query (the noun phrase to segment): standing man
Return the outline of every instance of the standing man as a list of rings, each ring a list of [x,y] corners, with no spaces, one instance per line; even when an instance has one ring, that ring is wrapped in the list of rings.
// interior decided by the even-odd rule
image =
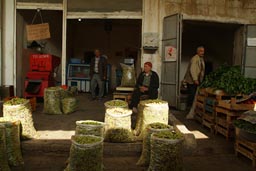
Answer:
[[[188,66],[187,71],[185,75],[184,81],[187,83],[189,95],[188,100],[188,107],[191,107],[194,99],[195,93],[196,95],[197,88],[203,80],[205,72],[205,68],[204,55],[205,50],[203,46],[199,46],[197,49],[197,54],[194,56],[192,58]]]
[[[157,99],[158,97],[159,79],[158,75],[156,72],[152,71],[152,63],[150,62],[146,62],[144,65],[144,71],[140,73],[140,74],[137,80],[135,89],[132,96],[131,102],[129,106],[130,109],[133,109],[133,113],[137,113],[137,107],[139,103],[141,95],[147,95],[149,99]]]
[[[92,60],[90,66],[90,70],[91,86],[92,100],[95,100],[96,98],[95,90],[98,84],[99,90],[98,99],[101,100],[104,94],[104,81],[106,80],[107,66],[107,61],[105,57],[101,56],[101,53],[99,49],[95,49],[94,53],[95,55],[95,56]]]

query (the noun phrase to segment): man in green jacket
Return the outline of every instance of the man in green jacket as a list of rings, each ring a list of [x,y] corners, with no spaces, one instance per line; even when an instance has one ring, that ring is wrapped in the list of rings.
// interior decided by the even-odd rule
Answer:
[[[197,49],[197,54],[194,56],[192,58],[188,66],[185,76],[184,80],[187,84],[189,94],[188,101],[188,107],[191,107],[193,102],[194,98],[197,88],[203,80],[205,72],[205,68],[204,55],[205,50],[203,46],[199,46]]]

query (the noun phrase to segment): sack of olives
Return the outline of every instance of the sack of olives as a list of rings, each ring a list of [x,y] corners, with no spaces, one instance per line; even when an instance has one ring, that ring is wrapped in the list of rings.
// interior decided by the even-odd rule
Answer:
[[[136,83],[136,79],[134,65],[130,66],[131,65],[126,65],[121,63],[120,65],[121,65],[123,73],[122,75],[121,86],[126,87],[134,87]]]
[[[3,108],[3,115],[6,120],[11,121],[21,121],[21,126],[22,130],[21,134],[23,139],[28,139],[35,138],[38,136],[35,128],[34,127],[34,122],[33,122],[31,106],[30,102],[28,99],[18,98],[14,98],[4,103]]]
[[[95,121],[91,120],[86,120],[84,121],[77,121],[76,124],[76,130],[75,134],[78,135],[92,135],[96,136],[103,137],[104,131],[104,125],[106,125],[102,122]]]
[[[160,131],[162,132],[153,133],[151,136],[151,141],[150,139],[151,146],[151,150],[150,165],[148,171],[161,171],[182,171],[183,169],[183,153],[182,155],[183,147],[183,135],[179,133],[177,133],[173,131]]]
[[[0,126],[0,170],[3,171],[11,171],[9,167],[6,153],[6,135],[5,137],[6,132],[5,130],[5,126],[1,125]]]
[[[103,169],[103,139],[104,138],[95,136],[89,135],[74,135],[76,136],[72,136],[72,143],[70,151],[69,165],[68,165],[66,170],[69,171],[102,171]]]
[[[105,125],[106,123],[105,130],[105,141],[114,142],[130,142],[134,140],[133,133],[132,135],[131,128],[131,119],[132,111],[128,109],[120,108],[112,108],[106,110],[105,119]]]
[[[134,131],[134,134],[137,136],[141,137],[141,135],[140,135],[147,126],[149,124],[157,122],[165,124],[168,124],[169,114],[169,109],[168,102],[162,100],[156,99],[154,100],[148,100],[140,101],[139,105],[138,106],[138,114],[136,122],[136,127]]]
[[[172,126],[160,123],[151,123],[153,124],[149,124],[143,132],[143,147],[141,156],[138,162],[137,161],[137,165],[144,166],[148,166],[150,161],[150,152],[151,154],[150,145],[150,139],[152,134],[157,132],[166,131],[172,131],[173,129],[173,127]]]

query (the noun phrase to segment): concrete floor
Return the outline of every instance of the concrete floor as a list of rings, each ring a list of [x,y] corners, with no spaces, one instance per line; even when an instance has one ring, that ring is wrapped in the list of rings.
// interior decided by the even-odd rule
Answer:
[[[61,171],[65,168],[67,159],[69,155],[70,142],[70,138],[74,133],[75,125],[75,121],[80,120],[91,119],[100,121],[104,121],[104,102],[112,98],[110,97],[105,98],[103,101],[89,101],[89,94],[80,94],[78,97],[80,106],[78,111],[69,115],[47,115],[43,114],[43,105],[39,103],[37,110],[33,115],[35,126],[40,135],[40,138],[36,140],[31,140],[22,142],[22,147],[25,164],[23,167],[16,168],[12,168],[12,171]],[[194,121],[185,119],[185,112],[180,112],[173,110],[170,111],[182,122],[186,125],[188,129],[194,133],[197,139],[198,147],[194,154],[184,156],[184,171],[232,171],[256,171],[256,169],[252,168],[250,160],[242,156],[236,157],[234,154],[234,140],[227,141],[223,136],[211,134],[209,130],[203,127]],[[104,171],[139,171],[148,170],[145,168],[136,166],[136,163],[139,157],[141,149],[141,143],[127,144],[118,144],[104,143]]]

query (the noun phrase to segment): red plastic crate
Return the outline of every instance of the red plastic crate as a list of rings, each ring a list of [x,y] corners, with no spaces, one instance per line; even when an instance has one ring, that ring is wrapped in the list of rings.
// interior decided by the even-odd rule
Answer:
[[[45,71],[52,72],[56,66],[57,67],[60,63],[60,58],[49,54],[31,54],[30,57],[30,71]]]

